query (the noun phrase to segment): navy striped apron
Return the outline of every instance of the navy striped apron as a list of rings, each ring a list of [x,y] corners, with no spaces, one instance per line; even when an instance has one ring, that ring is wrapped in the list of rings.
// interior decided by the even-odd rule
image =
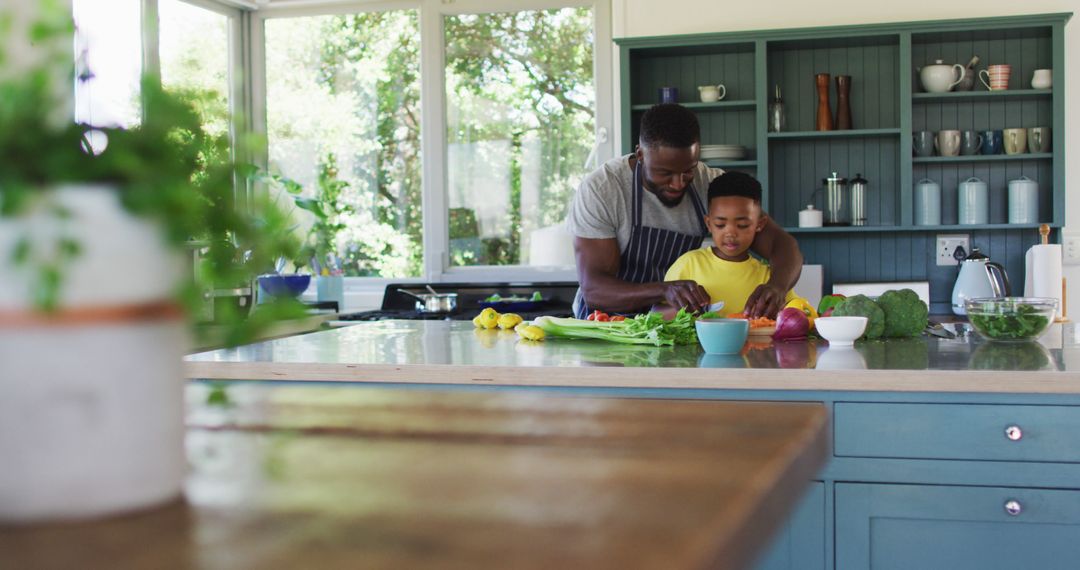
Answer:
[[[700,247],[704,237],[708,232],[704,222],[705,211],[700,199],[692,184],[686,189],[696,213],[702,234],[694,235],[642,225],[643,196],[645,192],[642,179],[641,162],[637,161],[634,171],[634,190],[632,194],[632,223],[630,239],[625,249],[620,256],[620,266],[617,276],[621,280],[634,283],[662,282],[667,270],[677,258],[689,251]],[[582,300],[575,317],[585,319],[592,311],[586,299]]]

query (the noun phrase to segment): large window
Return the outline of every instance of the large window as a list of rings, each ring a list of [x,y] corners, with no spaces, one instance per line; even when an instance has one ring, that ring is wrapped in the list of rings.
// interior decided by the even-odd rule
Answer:
[[[335,253],[342,261],[346,275],[401,278],[419,276],[423,265],[420,133],[420,30],[416,9],[352,14],[268,19],[265,25],[267,131],[270,169],[303,185],[309,196],[327,190],[320,185],[342,184],[341,203],[323,209],[341,229],[334,240]]]
[[[450,265],[530,265],[533,257],[548,259],[542,249],[566,244],[556,237],[593,146],[595,123],[595,91],[593,77],[593,17],[591,8],[577,8],[447,16],[445,20],[446,61],[447,155]]]
[[[141,116],[140,89],[140,76],[142,72],[142,0],[74,0],[72,5],[74,18],[77,29],[76,54],[81,81],[76,82],[75,117],[78,122],[101,127],[130,127],[139,123]]]
[[[230,114],[229,95],[231,88],[229,68],[230,43],[229,32],[230,24],[228,16],[186,3],[180,0],[158,0],[159,42],[159,54],[162,84],[167,89],[188,95],[196,101],[203,120],[203,126],[210,135],[228,135]]]
[[[141,71],[158,72],[169,90],[203,94],[198,101],[207,131],[224,136],[247,124],[266,139],[266,169],[298,183],[306,197],[337,195],[332,208],[323,208],[336,232],[332,248],[348,276],[390,279],[479,280],[562,279],[574,276],[565,259],[572,253],[561,223],[581,176],[612,153],[604,127],[611,127],[610,98],[599,100],[596,94],[610,90],[609,3],[587,0],[535,0],[522,11],[517,0],[420,0],[305,2],[206,0],[71,0],[80,34],[75,51],[92,77],[78,86],[77,119],[102,126],[134,126],[141,118],[139,79]],[[315,218],[297,208],[298,232],[305,232]]]

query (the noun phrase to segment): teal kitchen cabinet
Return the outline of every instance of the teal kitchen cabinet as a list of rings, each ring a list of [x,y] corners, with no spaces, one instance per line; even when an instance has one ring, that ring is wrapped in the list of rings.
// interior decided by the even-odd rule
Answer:
[[[813,482],[807,490],[802,502],[791,516],[786,524],[776,535],[771,546],[755,567],[756,570],[824,570],[826,566],[826,546],[825,509],[826,501],[825,484],[821,482]]]
[[[712,166],[754,174],[763,184],[765,211],[798,238],[806,263],[825,265],[824,290],[839,282],[930,281],[931,311],[947,314],[955,267],[937,266],[933,255],[936,233],[968,233],[971,242],[1014,275],[1024,274],[1024,252],[1038,241],[1037,224],[1009,224],[1007,183],[1024,175],[1039,184],[1038,221],[1055,228],[1055,241],[1065,221],[1065,63],[1064,26],[1072,14],[1040,15],[616,39],[620,52],[622,152],[634,151],[641,114],[659,100],[659,87],[677,87],[682,102],[696,113],[702,126],[702,144],[735,144],[747,147],[748,155],[741,161],[705,161]],[[990,130],[1051,126],[1052,142],[1050,152],[946,157],[912,157],[912,134],[920,130]],[[867,225],[797,228],[798,211],[812,202],[822,210],[821,181],[833,171],[851,180],[858,173],[868,180]],[[989,91],[977,79],[972,92],[923,93],[917,69],[938,59],[965,65],[974,54],[980,56],[979,70],[998,63],[1012,65],[1009,90]],[[814,75],[850,75],[853,130],[814,131],[817,102]],[[988,184],[990,217],[985,225],[959,225],[957,185],[973,175]],[[941,225],[914,226],[914,184],[925,177],[941,184]],[[782,90],[787,114],[787,131],[767,133],[768,106],[777,85]],[[716,103],[699,103],[697,85],[725,84],[728,96]],[[1053,69],[1051,89],[1030,88],[1034,69]],[[834,116],[837,97],[835,81],[830,81],[830,103]]]
[[[1080,565],[1080,491],[1012,488],[838,483],[835,490],[836,513],[836,570],[887,570],[979,568],[984,570],[1005,569],[1075,570]]]

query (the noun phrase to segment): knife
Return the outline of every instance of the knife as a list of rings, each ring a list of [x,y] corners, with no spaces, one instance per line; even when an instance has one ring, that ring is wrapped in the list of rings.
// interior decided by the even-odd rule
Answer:
[[[940,323],[932,321],[928,321],[926,328],[924,330],[927,334],[947,339],[954,339],[957,337],[954,333],[947,329]]]

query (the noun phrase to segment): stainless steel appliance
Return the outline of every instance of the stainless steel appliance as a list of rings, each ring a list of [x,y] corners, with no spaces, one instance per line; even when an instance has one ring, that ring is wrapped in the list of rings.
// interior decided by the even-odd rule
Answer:
[[[390,283],[386,285],[382,303],[380,309],[343,314],[338,317],[339,324],[347,324],[352,321],[371,321],[393,319],[420,320],[470,320],[482,310],[485,300],[496,294],[503,298],[523,298],[532,299],[534,293],[538,293],[541,300],[528,303],[507,304],[507,311],[495,307],[502,312],[515,312],[528,321],[541,315],[572,316],[572,304],[578,285],[577,281],[561,282],[510,283],[506,282],[483,283]],[[442,294],[456,293],[457,297],[456,306],[450,310],[438,312],[417,309],[417,300],[411,295],[421,295],[429,285]]]

